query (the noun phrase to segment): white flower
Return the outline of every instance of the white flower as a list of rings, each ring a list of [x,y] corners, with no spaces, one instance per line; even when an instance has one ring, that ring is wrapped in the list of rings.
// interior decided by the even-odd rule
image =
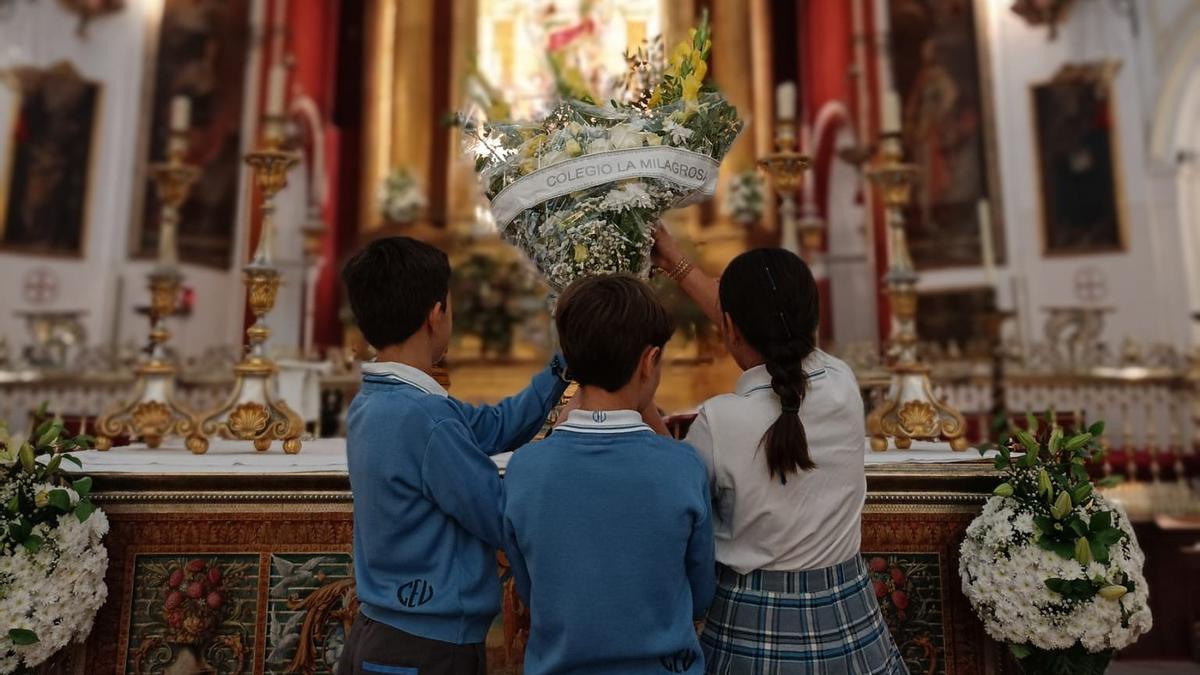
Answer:
[[[634,128],[633,124],[625,123],[616,125],[609,130],[609,140],[610,144],[613,149],[626,149],[642,147],[644,140],[639,129]]]
[[[1033,532],[1032,516],[1015,499],[995,497],[988,501],[980,514],[969,526],[961,548],[960,569],[964,592],[992,637],[1005,642],[1030,645],[1049,650],[1061,650],[1080,644],[1091,653],[1126,647],[1151,628],[1152,620],[1147,602],[1148,591],[1142,572],[1143,555],[1125,513],[1098,495],[1095,508],[1112,512],[1114,525],[1126,533],[1126,539],[1111,549],[1108,565],[1092,561],[1086,566],[1041,548],[1029,535]],[[1118,600],[1107,600],[1098,594],[1085,602],[1071,603],[1045,586],[1045,579],[1103,579],[1105,584],[1127,579],[1134,589]]]
[[[663,126],[664,132],[670,136],[673,144],[678,145],[682,145],[692,136],[694,132],[673,119],[669,119]]]
[[[654,203],[646,189],[639,183],[635,182],[609,191],[601,203],[601,209],[606,211],[621,212],[635,208],[651,208]]]
[[[608,138],[601,137],[592,140],[588,143],[587,150],[588,154],[603,152],[614,149]]]

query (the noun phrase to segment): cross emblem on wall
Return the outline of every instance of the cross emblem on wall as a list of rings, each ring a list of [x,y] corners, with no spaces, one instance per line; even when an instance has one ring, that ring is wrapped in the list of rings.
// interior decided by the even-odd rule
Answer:
[[[32,305],[43,305],[51,303],[58,298],[59,286],[58,276],[50,270],[44,267],[40,267],[30,270],[23,278],[23,298]]]
[[[1103,301],[1107,296],[1108,289],[1106,275],[1095,267],[1083,267],[1074,274],[1074,288],[1076,298],[1082,302],[1093,303]]]

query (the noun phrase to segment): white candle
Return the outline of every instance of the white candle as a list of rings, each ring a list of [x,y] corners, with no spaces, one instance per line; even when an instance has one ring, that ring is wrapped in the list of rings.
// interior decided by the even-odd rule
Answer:
[[[902,130],[901,115],[901,104],[899,96],[895,91],[888,90],[884,95],[882,101],[882,132],[898,132]]]
[[[814,176],[815,171],[811,168],[803,172],[803,186],[805,203],[809,204],[813,203],[815,199]],[[811,157],[813,152],[811,136],[812,131],[810,125],[804,123],[801,127],[800,150],[801,154]]]
[[[170,115],[170,130],[176,132],[183,132],[188,130],[190,126],[191,108],[191,100],[187,96],[181,95],[177,95],[171,100]]]
[[[271,67],[269,74],[266,109],[266,115],[273,117],[280,117],[284,115],[285,93],[287,70],[281,63]]]
[[[977,206],[978,210],[979,232],[981,244],[981,255],[986,279],[990,286],[995,287],[997,283],[993,233],[991,223],[990,202],[986,199],[980,199]]]
[[[779,84],[776,88],[776,112],[777,120],[782,121],[790,121],[796,119],[796,111],[797,91],[795,83],[790,81]]]

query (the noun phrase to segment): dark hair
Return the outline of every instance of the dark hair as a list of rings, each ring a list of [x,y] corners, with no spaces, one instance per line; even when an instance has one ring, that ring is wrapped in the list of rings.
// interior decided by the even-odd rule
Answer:
[[[437,303],[446,303],[449,288],[450,266],[446,254],[433,246],[408,237],[389,237],[373,241],[353,256],[344,266],[341,276],[348,292],[350,305],[360,330],[369,344],[378,349],[403,342],[417,332]]]
[[[764,357],[767,369],[772,378],[771,387],[781,401],[782,413],[762,438],[771,478],[778,474],[785,485],[788,474],[816,468],[810,456],[805,427],[798,413],[807,391],[808,379],[801,363],[816,349],[816,331],[819,318],[819,298],[817,286],[810,269],[797,255],[782,249],[758,249],[741,254],[729,264],[721,278],[719,292],[723,312],[727,313],[747,342]]]
[[[578,280],[570,285],[558,300],[555,319],[561,347],[573,377],[581,386],[598,386],[609,392],[617,391],[631,381],[646,347],[663,347],[675,331],[673,320],[653,292],[645,283],[630,275],[609,275]]]

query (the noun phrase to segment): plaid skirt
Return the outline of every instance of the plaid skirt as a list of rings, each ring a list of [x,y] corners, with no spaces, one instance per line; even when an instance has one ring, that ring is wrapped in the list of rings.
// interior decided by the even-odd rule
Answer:
[[[715,598],[710,608],[701,640],[708,675],[733,675],[850,674],[907,675],[907,669],[883,619],[861,557],[826,568],[800,572],[757,571],[742,576],[722,566]]]

